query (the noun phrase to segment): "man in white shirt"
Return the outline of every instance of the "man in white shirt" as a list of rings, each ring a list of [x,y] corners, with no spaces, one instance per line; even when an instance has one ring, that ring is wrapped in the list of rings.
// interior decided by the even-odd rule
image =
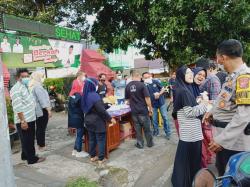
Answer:
[[[3,42],[1,42],[1,46],[2,52],[11,52],[10,42],[9,44],[8,40],[8,36],[7,38],[6,34],[3,38]]]
[[[16,37],[16,44],[13,45],[13,53],[23,53],[23,47],[21,43],[20,45],[20,38],[18,37]]]

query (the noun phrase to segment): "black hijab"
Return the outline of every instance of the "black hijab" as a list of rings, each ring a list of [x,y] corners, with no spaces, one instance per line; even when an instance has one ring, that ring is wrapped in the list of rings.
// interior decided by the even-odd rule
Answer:
[[[176,113],[181,109],[186,106],[190,106],[192,107],[197,105],[196,99],[193,94],[193,92],[192,85],[187,83],[186,84],[185,78],[186,70],[189,68],[185,65],[184,65],[177,69],[176,74],[176,83],[175,98],[176,98],[174,102],[174,111],[172,112]]]

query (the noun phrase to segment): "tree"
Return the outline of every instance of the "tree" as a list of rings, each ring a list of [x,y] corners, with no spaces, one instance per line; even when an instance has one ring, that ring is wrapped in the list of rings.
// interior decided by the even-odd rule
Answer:
[[[240,40],[244,44],[245,48],[248,52],[247,60],[250,56],[250,49],[246,47],[250,42],[250,2],[247,0],[223,0],[219,1],[213,0],[197,0],[193,1],[181,0],[160,0],[156,1],[148,0],[115,0],[105,0],[101,1],[95,0],[85,0],[84,8],[88,14],[96,14],[96,20],[93,25],[91,31],[92,35],[95,39],[106,52],[112,52],[115,48],[127,49],[128,45],[132,44],[140,48],[142,53],[149,59],[162,57],[170,66],[191,62],[199,56],[214,58],[217,44],[226,39],[233,38]]]
[[[85,18],[86,16],[82,7],[84,2],[80,0],[0,0],[0,12],[1,12],[21,17],[54,25],[63,22],[67,24],[65,26],[76,29],[82,32],[82,36],[85,37],[88,29],[88,26]]]

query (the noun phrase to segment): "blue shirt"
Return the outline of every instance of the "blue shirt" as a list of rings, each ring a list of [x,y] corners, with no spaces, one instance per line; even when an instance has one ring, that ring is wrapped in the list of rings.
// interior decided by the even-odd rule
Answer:
[[[159,99],[155,99],[154,93],[158,92],[159,94],[162,89],[163,88],[159,81],[155,80],[153,80],[151,84],[146,84],[149,91],[150,96],[153,109],[154,108],[159,108],[163,105],[165,104],[165,99],[163,95],[160,96]]]

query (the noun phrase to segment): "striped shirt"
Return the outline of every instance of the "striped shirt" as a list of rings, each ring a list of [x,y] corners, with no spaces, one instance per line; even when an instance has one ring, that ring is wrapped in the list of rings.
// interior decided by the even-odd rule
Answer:
[[[18,113],[23,113],[25,121],[27,122],[31,122],[36,120],[35,107],[35,102],[32,93],[29,92],[28,88],[18,81],[12,88],[10,91],[10,95],[12,100],[12,105],[14,113],[14,120],[15,124],[20,123],[20,120],[18,116]]]
[[[179,125],[180,140],[187,142],[194,142],[202,140],[203,138],[201,123],[201,121],[198,117],[202,115],[206,112],[207,108],[205,104],[201,104],[193,107],[189,106],[186,106],[181,109],[177,112],[177,117]]]

